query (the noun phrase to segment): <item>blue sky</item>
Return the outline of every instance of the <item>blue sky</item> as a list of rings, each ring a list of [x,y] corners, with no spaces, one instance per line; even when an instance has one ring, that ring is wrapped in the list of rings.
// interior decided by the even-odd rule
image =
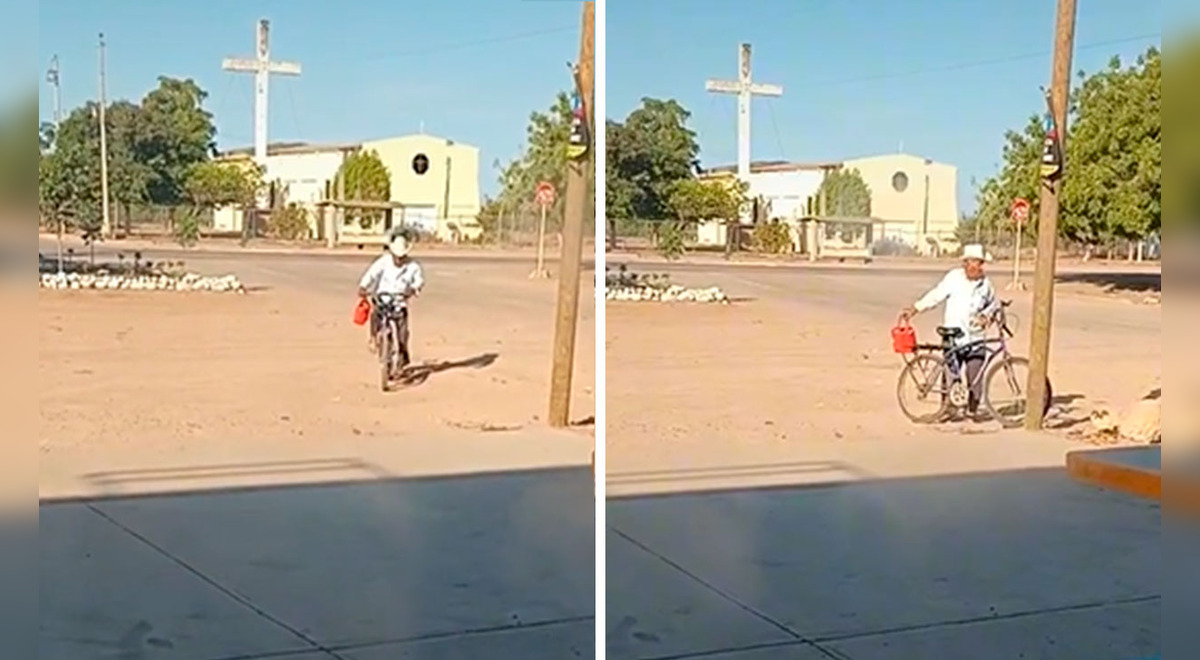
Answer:
[[[475,145],[481,149],[481,182],[486,193],[496,190],[493,160],[507,161],[519,153],[529,113],[549,107],[556,93],[572,84],[566,64],[578,55],[580,11],[577,1],[442,0],[437,2],[401,0],[288,0],[284,1],[42,0],[39,7],[36,49],[40,65],[39,82],[53,54],[61,57],[64,111],[95,97],[97,90],[97,37],[104,31],[108,44],[108,97],[137,100],[153,88],[159,75],[194,78],[210,95],[206,105],[215,115],[220,147],[249,146],[253,140],[253,77],[221,71],[223,57],[254,55],[256,20],[266,17],[272,21],[272,58],[298,61],[305,70],[300,78],[272,77],[269,139],[323,142],[360,140],[417,132],[423,121],[426,132]],[[42,118],[52,117],[51,93],[44,83],[39,86]]]
[[[607,117],[622,120],[644,97],[675,98],[693,112],[692,127],[698,132],[704,165],[731,164],[736,160],[736,97],[705,93],[706,78],[736,79],[738,43],[748,40],[753,46],[753,75],[758,81],[784,85],[784,97],[753,102],[753,159],[834,160],[903,150],[959,166],[960,210],[973,209],[972,176],[981,180],[996,170],[1005,129],[1022,126],[1030,113],[1043,107],[1038,87],[1049,83],[1055,7],[1053,0],[705,0],[607,0]],[[1161,0],[1082,0],[1079,4],[1074,69],[1096,70],[1116,54],[1130,59],[1161,40],[1164,13]]]

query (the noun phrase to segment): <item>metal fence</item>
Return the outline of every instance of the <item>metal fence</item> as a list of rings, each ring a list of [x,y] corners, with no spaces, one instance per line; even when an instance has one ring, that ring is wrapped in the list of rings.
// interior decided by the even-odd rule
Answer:
[[[542,217],[540,209],[531,204],[517,209],[482,213],[477,220],[484,232],[477,242],[485,244],[514,248],[522,248],[533,247],[537,244]],[[547,212],[545,222],[546,245],[550,248],[556,248],[561,245],[562,215],[556,212]],[[595,233],[595,224],[594,215],[585,215],[583,230],[585,242],[590,242]]]

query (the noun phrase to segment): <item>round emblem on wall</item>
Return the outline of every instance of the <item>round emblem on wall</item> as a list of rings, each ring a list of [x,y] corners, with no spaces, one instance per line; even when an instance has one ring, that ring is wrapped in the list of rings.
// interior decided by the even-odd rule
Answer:
[[[892,176],[892,185],[895,191],[901,193],[905,192],[909,185],[909,179],[906,173],[899,171]]]
[[[429,159],[424,153],[418,153],[413,159],[412,164],[412,168],[415,173],[419,175],[423,175],[426,174],[429,168]]]

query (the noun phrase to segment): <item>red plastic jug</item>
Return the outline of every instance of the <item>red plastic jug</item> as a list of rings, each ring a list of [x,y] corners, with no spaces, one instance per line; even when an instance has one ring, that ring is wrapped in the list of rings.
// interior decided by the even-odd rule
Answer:
[[[915,330],[907,320],[901,319],[891,331],[894,352],[901,354],[910,354],[916,352],[917,342]]]
[[[353,315],[353,320],[354,324],[361,326],[366,324],[369,319],[371,308],[370,302],[362,298],[355,307]]]

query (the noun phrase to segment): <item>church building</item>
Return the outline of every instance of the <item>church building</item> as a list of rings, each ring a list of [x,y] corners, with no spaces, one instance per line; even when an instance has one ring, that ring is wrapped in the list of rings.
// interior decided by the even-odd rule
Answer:
[[[324,235],[323,213],[327,212],[326,202],[337,197],[337,174],[345,159],[356,152],[375,152],[389,172],[391,183],[388,205],[392,221],[443,241],[472,239],[483,233],[477,219],[481,206],[479,176],[479,150],[475,147],[424,133],[344,144],[273,144],[268,147],[264,180],[273,189],[275,206],[298,204],[310,211],[310,235],[314,238]],[[381,225],[365,229],[351,221],[336,229],[338,240],[372,242],[380,241],[387,228]],[[218,210],[213,219],[216,231],[241,232],[246,211],[227,208]],[[231,163],[252,161],[253,148],[244,148],[223,152],[217,160]],[[354,190],[345,190],[346,199],[354,200]]]
[[[746,218],[756,217],[761,221],[777,220],[796,227],[806,218],[816,214],[816,203],[823,180],[827,173],[840,170],[858,170],[871,193],[872,240],[893,242],[923,254],[951,252],[957,249],[957,229],[959,222],[957,199],[957,170],[954,166],[907,154],[899,153],[851,159],[839,162],[803,163],[776,161],[751,163],[748,196],[755,201],[757,213]],[[703,224],[698,231],[698,241],[704,245],[724,245],[726,229],[718,222]],[[703,170],[700,175],[701,180],[720,181],[736,177],[736,166],[726,165]]]

